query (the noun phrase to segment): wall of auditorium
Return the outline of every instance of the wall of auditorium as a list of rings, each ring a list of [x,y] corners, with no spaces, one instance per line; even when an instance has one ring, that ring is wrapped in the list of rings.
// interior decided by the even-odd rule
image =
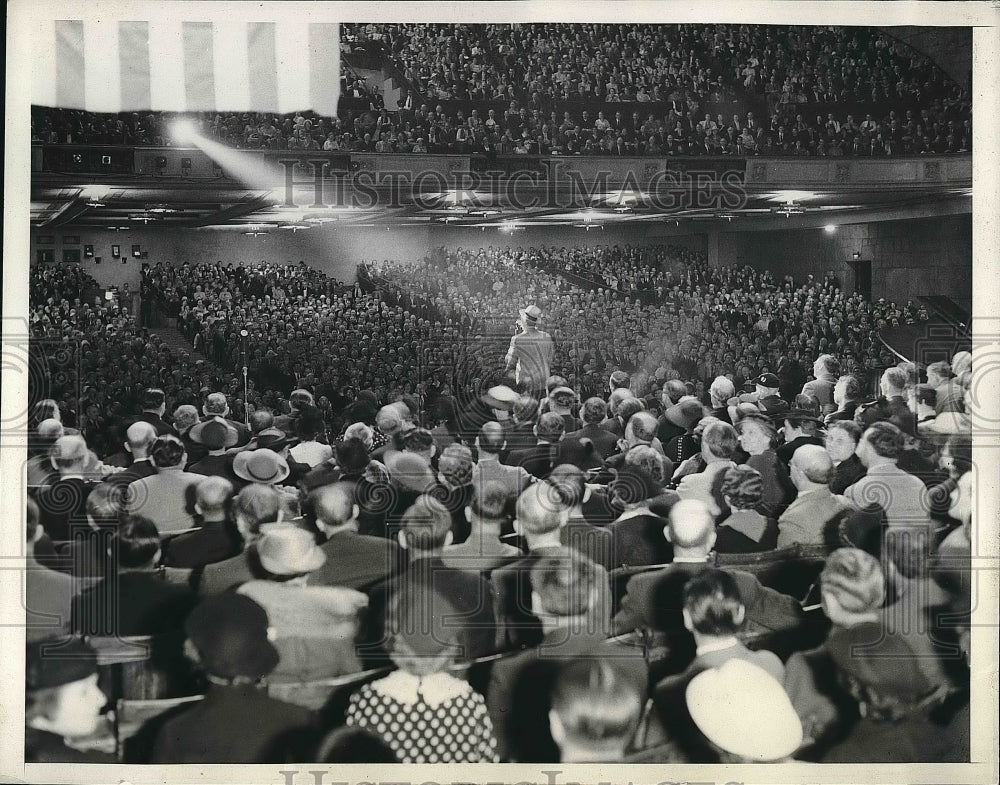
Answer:
[[[831,270],[845,288],[853,289],[854,277],[848,262],[856,251],[872,262],[872,297],[903,301],[930,294],[949,296],[963,306],[970,306],[972,282],[972,215],[964,214],[919,219],[839,225],[834,233],[826,233],[822,227],[804,229],[721,233],[719,237],[719,258],[722,265],[749,265],[761,270],[770,269],[778,278],[791,274],[798,282],[810,274],[821,277]]]
[[[93,245],[95,258],[83,258],[80,263],[102,287],[119,286],[127,282],[134,292],[138,287],[142,263],[179,265],[185,262],[248,262],[266,259],[278,262],[305,262],[340,280],[353,280],[358,261],[389,258],[402,260],[420,258],[430,246],[427,229],[376,229],[372,227],[337,228],[323,227],[297,232],[274,231],[259,237],[250,237],[237,230],[195,229],[134,229],[127,232],[93,231],[79,229],[31,231],[29,259],[37,259],[36,249],[53,248],[57,266],[61,263],[64,249],[79,249],[82,258],[84,245]],[[141,260],[132,256],[133,244],[149,256]],[[112,258],[112,245],[120,246],[121,259]],[[52,243],[38,244],[38,235],[51,237]]]

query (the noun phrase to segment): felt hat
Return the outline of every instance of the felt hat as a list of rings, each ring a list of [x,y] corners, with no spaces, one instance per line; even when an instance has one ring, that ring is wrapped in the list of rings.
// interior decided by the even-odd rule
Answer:
[[[739,757],[758,762],[777,761],[792,755],[803,742],[802,725],[782,685],[766,671],[745,659],[733,658],[718,667],[705,670],[693,678],[686,690],[686,701],[690,715],[696,726],[712,744]]]
[[[665,415],[666,419],[673,424],[683,428],[688,431],[704,416],[704,409],[699,401],[692,399],[683,400],[671,406],[666,410]]]
[[[777,388],[781,385],[776,375],[769,373],[763,373],[755,380],[755,384],[765,387],[772,388]]]
[[[542,312],[536,305],[532,304],[520,309],[519,308],[519,313],[527,322],[538,322],[542,317]]]
[[[261,537],[256,546],[261,566],[269,573],[280,576],[297,575],[313,572],[326,562],[326,554],[318,547],[312,534],[296,526],[287,524],[266,524],[260,528]]]
[[[915,652],[904,638],[886,630],[881,622],[864,622],[848,628],[835,628],[828,638],[826,645],[835,666],[841,673],[850,676],[883,696],[894,696],[907,702],[916,702],[932,693],[936,687],[928,678],[921,667],[921,655]]]
[[[188,433],[191,440],[212,450],[233,447],[240,437],[236,428],[220,419],[214,418],[203,422],[200,422],[193,426]]]
[[[260,448],[255,450],[244,451],[236,454],[233,464],[233,471],[239,477],[250,482],[266,484],[276,484],[287,478],[290,472],[289,467],[285,459],[272,450],[265,448]]]

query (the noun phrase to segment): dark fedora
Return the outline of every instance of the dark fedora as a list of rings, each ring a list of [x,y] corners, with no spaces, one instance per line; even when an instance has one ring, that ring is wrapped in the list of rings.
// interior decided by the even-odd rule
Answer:
[[[199,422],[191,428],[188,434],[191,440],[212,450],[232,447],[237,443],[239,436],[237,429],[222,420],[214,418],[203,422]]]
[[[671,406],[666,410],[665,415],[666,419],[673,424],[688,430],[694,427],[704,415],[704,408],[700,402],[694,399],[683,400]]]

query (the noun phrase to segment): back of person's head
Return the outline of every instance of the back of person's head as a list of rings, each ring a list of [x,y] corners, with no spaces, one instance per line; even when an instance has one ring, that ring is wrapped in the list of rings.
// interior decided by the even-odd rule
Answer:
[[[505,434],[502,427],[499,422],[493,421],[484,423],[481,428],[478,437],[478,446],[479,452],[491,455],[496,455],[501,452],[505,443]]]
[[[476,483],[469,506],[469,512],[476,520],[488,522],[500,522],[506,517],[504,511],[510,497],[505,484],[495,481],[486,481],[484,482]]]
[[[882,607],[886,595],[884,574],[879,560],[870,554],[858,548],[839,548],[831,553],[827,558],[820,577],[821,592],[829,615],[829,600],[833,597],[840,609],[853,614],[863,614],[875,612]]]
[[[622,401],[617,408],[617,415],[624,423],[628,423],[638,414],[644,412],[644,405],[642,401],[634,397],[629,397]]]
[[[685,586],[683,593],[683,606],[685,623],[691,631],[702,635],[722,637],[735,635],[742,628],[746,611],[736,582],[732,575],[720,569],[708,569],[691,578]]]
[[[36,431],[37,439],[40,446],[50,446],[58,439],[64,435],[64,427],[60,420],[53,418],[48,418],[39,422]]]
[[[89,493],[85,504],[87,516],[92,526],[104,529],[113,529],[118,527],[119,517],[124,508],[123,498],[124,490],[119,486],[115,486],[104,483],[100,483]]]
[[[311,511],[315,517],[317,524],[328,527],[337,527],[349,522],[353,519],[355,510],[354,487],[350,482],[339,482],[317,488],[309,495],[306,505]]]
[[[603,399],[596,397],[591,397],[584,402],[581,411],[581,417],[584,423],[597,425],[605,420],[607,413],[607,407]]]
[[[626,439],[630,433],[635,440],[642,442],[651,442],[656,436],[658,424],[657,419],[652,415],[644,411],[639,411],[634,414],[628,419],[626,429]]]
[[[34,422],[38,422],[48,419],[55,419],[61,421],[61,413],[59,407],[58,402],[53,399],[43,399],[36,402],[32,408],[32,412],[31,417]]]
[[[567,380],[562,375],[551,375],[547,378],[545,387],[547,394],[551,394],[556,389],[560,387],[568,386]]]
[[[826,450],[818,445],[806,444],[795,450],[790,461],[790,469],[794,467],[801,471],[806,480],[812,483],[821,485],[827,483],[833,468],[832,460]]]
[[[724,376],[717,376],[712,382],[709,390],[713,405],[717,406],[725,404],[731,398],[735,395],[735,386],[732,380]]]
[[[126,439],[130,452],[134,455],[146,455],[149,449],[157,437],[156,429],[149,423],[142,421],[137,421],[128,427],[126,431]]]
[[[612,416],[620,416],[620,407],[624,401],[633,399],[635,397],[631,390],[626,387],[621,387],[613,390],[609,397],[608,404],[608,408]]]
[[[361,422],[357,422],[352,424],[345,429],[344,436],[344,444],[350,440],[358,440],[365,446],[366,450],[372,447],[374,434],[372,428],[366,424]]]
[[[818,356],[814,364],[815,368],[828,375],[838,375],[840,368],[840,362],[835,356],[828,354],[823,354]]]
[[[631,383],[631,377],[627,372],[620,370],[616,370],[611,375],[609,379],[609,389],[612,392],[618,389],[628,389]]]
[[[185,448],[183,442],[175,436],[169,435],[156,437],[150,450],[150,457],[155,467],[159,469],[175,467],[181,465],[185,454]]]
[[[315,759],[321,763],[332,764],[388,764],[401,762],[388,742],[381,736],[364,728],[352,726],[342,726],[330,732],[319,744]]]
[[[694,552],[708,554],[715,542],[715,525],[714,518],[703,501],[694,499],[682,500],[673,505],[669,514],[667,529],[670,541],[676,550],[681,549]]]
[[[951,365],[951,371],[956,377],[960,376],[964,373],[971,370],[972,366],[972,353],[964,350],[956,353],[952,358]]]
[[[233,499],[234,487],[228,479],[220,476],[209,476],[197,483],[195,491],[195,502],[202,515],[207,518],[225,514],[229,508]]]
[[[864,433],[862,437],[876,455],[884,458],[895,459],[899,458],[904,446],[905,440],[902,431],[894,424],[886,422],[875,422]]]
[[[402,429],[403,425],[403,419],[397,407],[391,404],[382,407],[376,415],[376,426],[380,432],[387,436],[394,435]]]
[[[567,508],[572,508],[582,504],[586,489],[586,475],[580,468],[572,464],[560,464],[553,468],[547,480],[556,491]]]
[[[599,590],[599,583],[604,577],[593,562],[574,549],[566,547],[546,554],[531,568],[530,579],[532,589],[537,598],[537,610],[549,615],[561,617],[580,616],[594,609]]]
[[[424,454],[430,454],[435,446],[435,442],[434,437],[430,430],[423,428],[414,428],[407,433],[403,438],[402,442],[404,450]]]
[[[256,410],[250,414],[249,419],[250,429],[253,434],[257,434],[264,430],[273,427],[275,418],[272,412],[269,409],[263,408]]]
[[[516,504],[516,527],[527,536],[548,534],[555,531],[565,524],[568,518],[568,511],[556,487],[545,481],[541,481],[532,485],[520,494]]]
[[[935,375],[941,379],[948,380],[951,376],[952,369],[950,363],[947,361],[938,361],[928,365],[926,370],[928,377]]]
[[[524,422],[532,420],[538,412],[539,406],[539,402],[536,398],[529,396],[521,396],[514,404],[512,411],[513,417],[519,422]]]
[[[538,439],[554,443],[559,441],[563,436],[565,429],[565,421],[561,415],[551,412],[546,412],[539,417],[536,427],[536,432]]]
[[[143,392],[141,400],[141,406],[143,410],[151,411],[156,410],[165,404],[165,394],[163,390],[156,388],[149,388]]]
[[[906,388],[908,379],[906,371],[899,368],[894,367],[886,369],[882,376],[883,386],[883,392],[887,395],[893,394],[898,395]]]
[[[740,465],[726,469],[724,474],[721,492],[731,507],[740,510],[750,510],[754,508],[761,502],[763,495],[763,479],[760,473],[748,465]]]
[[[73,471],[79,471],[87,462],[89,457],[86,442],[82,436],[74,435],[66,435],[57,439],[50,449],[50,456],[54,465],[62,473],[67,473]]]
[[[176,408],[173,413],[173,421],[174,425],[179,431],[183,431],[197,423],[199,419],[198,410],[194,405],[188,404],[184,404]]]
[[[725,460],[731,459],[738,445],[738,436],[732,425],[722,422],[715,422],[709,424],[701,434],[702,446],[714,457]]]
[[[312,405],[314,401],[313,395],[307,390],[303,389],[297,389],[291,392],[289,402],[292,409],[300,409],[305,405]]]
[[[651,447],[644,445],[638,445],[625,452],[624,467],[636,467],[648,473],[654,482],[661,486],[672,476],[673,463]]]
[[[254,483],[243,488],[235,498],[233,502],[233,512],[241,529],[251,535],[259,534],[259,527],[264,523],[276,521],[282,508],[282,494],[273,486]]]
[[[444,671],[462,654],[463,626],[449,598],[426,582],[414,581],[405,590],[395,592],[386,605],[385,624],[390,657],[400,670],[420,677]]]
[[[664,389],[672,403],[677,403],[681,398],[687,394],[687,388],[683,381],[676,379],[672,379],[665,382]]]
[[[861,386],[859,380],[853,375],[848,374],[840,376],[836,384],[843,390],[843,396],[845,401],[858,401],[861,397]]]
[[[466,486],[471,482],[474,463],[471,450],[464,445],[455,443],[450,445],[443,450],[439,460],[438,466],[441,475],[448,484],[456,488]]]
[[[119,565],[124,568],[137,568],[150,565],[160,548],[160,542],[159,533],[154,523],[147,518],[135,515],[129,515],[124,517],[116,533],[116,537]]]
[[[644,701],[638,687],[610,662],[603,659],[584,659],[567,663],[561,668],[554,685],[551,698],[550,727],[553,739],[561,749],[564,761],[575,758],[605,761],[620,759],[636,730]]]
[[[300,406],[299,411],[299,415],[295,426],[296,434],[301,440],[312,440],[323,434],[326,428],[325,422],[321,411],[310,403],[303,402]]]
[[[418,497],[402,516],[401,534],[406,547],[413,550],[433,552],[442,549],[450,542],[451,518],[449,511],[439,500],[425,494]]]

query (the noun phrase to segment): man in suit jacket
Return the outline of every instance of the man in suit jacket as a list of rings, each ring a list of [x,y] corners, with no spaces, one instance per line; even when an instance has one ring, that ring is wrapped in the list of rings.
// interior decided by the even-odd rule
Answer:
[[[584,424],[581,429],[565,434],[564,441],[579,441],[584,438],[590,439],[601,458],[605,459],[615,451],[617,446],[617,437],[612,432],[600,426],[607,416],[607,408],[603,398],[593,397],[585,401],[581,410],[581,416]]]
[[[156,469],[151,462],[149,452],[158,434],[153,424],[140,420],[130,425],[126,432],[125,450],[132,456],[132,463],[124,470],[108,476],[104,482],[114,487],[124,487],[137,480],[156,474]]]
[[[806,445],[799,448],[792,457],[790,465],[790,477],[798,492],[796,498],[779,518],[778,523],[779,531],[777,543],[778,548],[784,548],[796,543],[807,545],[821,545],[824,541],[824,530],[828,523],[851,504],[845,497],[832,494],[829,487],[829,481],[833,468],[831,459],[825,449],[816,445]]]
[[[177,436],[177,430],[163,419],[166,408],[165,394],[162,389],[151,388],[144,391],[141,402],[142,410],[135,422],[146,422],[153,426],[156,431],[157,436],[172,435]]]
[[[837,358],[829,354],[823,354],[816,358],[813,368],[814,379],[805,383],[801,389],[801,393],[813,396],[819,403],[821,416],[836,410],[836,405],[833,399],[833,390],[836,383],[840,368],[840,364]]]
[[[904,471],[897,465],[903,452],[905,439],[902,431],[890,422],[877,422],[866,430],[858,444],[857,453],[866,470],[866,476],[846,489],[843,496],[859,510],[875,501],[885,509],[889,528],[906,527],[930,534],[929,502],[926,488],[920,479]]]
[[[154,569],[161,552],[159,536],[154,524],[146,518],[135,515],[122,524],[116,536],[116,543],[119,571],[117,575],[109,575],[74,598],[72,616],[74,630],[79,633],[103,636],[162,635],[178,632],[195,601],[195,596],[188,586],[165,581]]]
[[[37,498],[41,515],[41,523],[52,540],[56,542],[72,540],[74,531],[87,531],[89,527],[86,516],[86,499],[97,485],[84,478],[90,453],[82,436],[68,435],[57,439],[51,450],[50,455],[59,473],[59,478],[39,491]]]
[[[608,580],[605,571],[579,554],[565,551],[539,559],[531,571],[532,609],[541,621],[543,634],[539,645],[497,662],[491,671],[487,703],[502,759],[520,762],[550,762],[558,752],[549,730],[549,712],[551,708],[551,690],[561,666],[578,659],[605,658],[621,665],[640,694],[645,694],[647,686],[646,667],[640,651],[606,641],[609,625],[605,610],[595,604]]]
[[[500,422],[487,422],[482,426],[476,440],[478,460],[473,470],[472,483],[474,489],[482,488],[486,483],[495,482],[501,484],[512,501],[535,480],[525,468],[519,465],[507,465],[500,462],[500,456],[506,445],[505,434]]]
[[[836,420],[829,423],[825,440],[825,448],[833,464],[833,469],[828,483],[833,494],[843,494],[846,489],[865,476],[866,470],[856,452],[862,431],[860,427],[851,420]]]
[[[855,415],[855,421],[864,428],[880,421],[888,421],[911,436],[916,435],[916,416],[907,403],[908,376],[905,370],[893,366],[884,372],[880,380],[881,395],[873,404],[858,410]]]
[[[704,430],[701,441],[701,455],[706,465],[702,471],[685,475],[677,486],[677,494],[682,499],[701,500],[714,516],[719,516],[722,512],[720,487],[725,471],[735,465],[732,459],[738,445],[738,436],[733,426],[727,423],[716,423],[712,422]]]
[[[649,447],[663,456],[663,448],[656,435],[657,421],[655,417],[647,412],[641,411],[635,413],[629,418],[625,428],[625,435],[618,445],[621,452],[611,455],[606,462],[607,467],[617,470],[627,463],[627,453],[634,448],[641,447]]]
[[[523,467],[529,474],[539,479],[543,479],[547,477],[553,467],[559,463],[559,442],[563,438],[565,425],[563,418],[559,415],[551,412],[547,412],[539,417],[538,423],[535,427],[534,432],[537,437],[537,442],[535,446],[527,449],[511,452],[506,459],[507,465]]]
[[[74,581],[70,576],[39,564],[34,555],[35,544],[44,536],[44,530],[40,524],[40,513],[37,504],[29,497],[27,501],[27,520],[25,564],[26,641],[31,642],[70,633],[71,603],[75,590]]]
[[[673,547],[673,561],[663,569],[634,575],[628,582],[620,609],[613,619],[613,630],[616,636],[642,627],[691,640],[683,624],[683,589],[689,580],[709,567],[708,561],[715,541],[715,523],[704,504],[696,500],[679,501],[671,510],[666,534]],[[752,574],[732,571],[739,587],[741,599],[746,608],[746,624],[748,631],[779,630],[794,626],[802,619],[798,601],[762,586]]]
[[[195,568],[234,557],[243,550],[243,540],[233,518],[232,508],[234,492],[233,484],[223,477],[204,477],[197,485],[195,491],[195,510],[201,525],[198,530],[164,540],[162,563],[169,566],[183,568]]]
[[[586,486],[586,477],[581,469],[571,464],[561,464],[554,469],[548,481],[558,492],[561,500],[569,509],[567,523],[560,530],[560,542],[581,554],[608,571],[616,567],[613,534],[608,526],[594,526],[586,517],[583,507],[592,491]]]
[[[274,670],[279,660],[278,652],[268,638],[268,619],[265,610],[250,598],[233,593],[226,593],[204,601],[191,613],[186,625],[187,636],[209,678],[209,690],[203,700],[187,705],[155,722],[158,726],[150,762],[158,764],[259,763],[276,764],[309,756],[313,739],[309,729],[315,719],[308,710],[269,697],[256,684]]]
[[[195,488],[204,476],[183,471],[183,467],[187,461],[183,444],[177,436],[167,436],[157,438],[149,452],[157,474],[136,480],[128,485],[126,491],[126,504],[129,513],[147,517],[154,522],[162,535],[194,528],[197,524],[194,507],[195,499]]]
[[[458,615],[454,622],[463,628],[459,637],[460,659],[473,659],[496,651],[496,623],[494,591],[489,582],[478,575],[448,567],[441,558],[444,548],[452,542],[451,515],[441,502],[424,493],[403,514],[398,540],[409,556],[409,565],[405,571],[376,587],[370,592],[369,625],[361,656],[371,665],[387,664],[387,654],[385,650],[385,615],[393,597],[400,593],[427,591],[429,597],[440,596],[446,598]]]
[[[319,488],[311,493],[305,505],[315,518],[316,527],[326,539],[320,547],[326,556],[326,563],[309,575],[308,584],[313,585],[343,586],[363,591],[375,584],[397,573],[405,560],[405,556],[397,544],[385,538],[358,534],[359,507],[354,500],[354,486],[346,481]]]
[[[520,551],[514,546],[501,541],[502,528],[507,521],[506,510],[510,496],[506,487],[499,482],[487,481],[474,486],[474,491],[469,504],[464,511],[470,525],[469,535],[465,542],[448,546],[444,549],[442,557],[445,564],[456,569],[487,574],[496,567],[515,560],[520,556]]]
[[[287,517],[285,496],[273,486],[255,483],[241,490],[233,502],[233,516],[237,530],[242,537],[243,548],[240,553],[222,561],[207,564],[193,576],[192,581],[201,596],[223,592],[241,584],[265,576],[257,555],[255,544],[262,525],[267,522],[280,521]]]
[[[662,493],[662,488],[654,480],[650,473],[640,466],[628,466],[620,472],[611,487],[612,493],[624,504],[625,510],[608,528],[612,538],[612,563],[614,568],[668,563],[672,557],[672,550],[663,535],[668,520],[650,510],[651,500]]]
[[[534,426],[538,415],[539,403],[537,399],[529,396],[522,396],[512,406],[510,418],[501,423],[504,430],[507,451],[515,451],[530,448],[536,441]]]
[[[185,447],[189,465],[200,460],[208,454],[207,448],[191,439],[189,434],[192,427],[199,422],[199,415],[196,406],[186,404],[177,407],[173,414],[173,421],[181,440]]]

